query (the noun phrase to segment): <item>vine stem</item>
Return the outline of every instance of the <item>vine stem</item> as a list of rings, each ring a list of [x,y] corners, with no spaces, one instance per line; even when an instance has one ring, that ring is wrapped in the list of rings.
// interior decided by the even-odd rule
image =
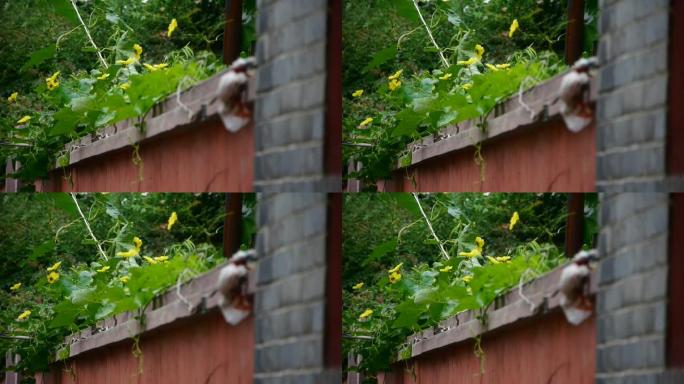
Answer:
[[[105,68],[108,68],[108,65],[102,55],[99,49],[93,39],[83,19],[82,18],[77,6],[75,0],[71,0],[71,3],[81,24],[84,29],[87,36],[90,42],[95,49],[99,59]]]
[[[86,227],[91,237],[95,242],[98,249],[98,250],[106,262],[107,260],[108,262],[108,258],[106,254],[101,247],[99,242],[96,237],[92,231],[88,221],[83,213],[77,200],[74,193],[70,193],[71,196],[83,221],[84,221]]]
[[[434,38],[429,27],[426,22],[421,12],[417,3],[417,0],[413,0],[413,3],[416,10],[422,23],[426,30],[429,37],[430,37],[431,41],[436,48],[442,62],[444,66],[448,68],[450,65],[443,53],[441,49]]]
[[[418,198],[417,193],[413,193],[413,196],[416,201],[417,204],[423,217],[427,224],[430,230],[432,235],[437,242],[441,251],[446,259],[450,259],[450,258],[443,246],[442,243],[436,234],[431,224],[431,223],[423,209],[421,204]]]

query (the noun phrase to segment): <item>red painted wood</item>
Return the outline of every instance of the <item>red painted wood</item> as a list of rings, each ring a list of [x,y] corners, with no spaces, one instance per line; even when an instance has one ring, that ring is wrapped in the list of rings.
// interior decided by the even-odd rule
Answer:
[[[669,91],[668,95],[669,113],[667,149],[667,157],[668,173],[676,175],[684,175],[684,153],[681,149],[684,142],[684,102],[684,68],[681,67],[684,62],[684,51],[682,48],[684,45],[684,1],[680,0],[671,0],[670,25],[669,62]]]
[[[572,384],[595,383],[595,318],[592,317],[578,326],[570,325],[559,311],[555,313],[521,323],[484,336],[482,340],[485,361],[484,375],[480,375],[480,362],[474,353],[474,341],[471,340],[425,354],[409,361],[407,365],[403,363],[396,364],[393,373],[385,375],[384,384],[415,384],[506,383],[535,383]]]
[[[668,319],[667,324],[669,324],[667,331],[667,363],[669,367],[676,368],[680,368],[684,367],[684,328],[678,325],[684,324],[684,307],[680,304],[684,302],[684,244],[681,240],[684,235],[684,194],[680,193],[671,194],[670,221],[669,248],[669,272]]]
[[[475,148],[469,148],[422,162],[405,170],[395,171],[393,180],[379,185],[379,190],[391,191],[452,192],[589,192],[595,191],[596,158],[595,139],[595,123],[576,134],[569,132],[561,121],[550,121],[543,126],[502,137],[482,144],[482,155],[486,161],[484,182],[480,183],[480,169],[474,160]],[[416,182],[415,187],[411,178]]]
[[[254,348],[253,343],[253,322],[251,316],[236,326],[229,326],[218,311],[214,311],[178,325],[173,325],[142,337],[140,345],[143,353],[143,368],[140,374],[138,368],[139,361],[132,354],[132,342],[119,343],[79,355],[66,363],[67,372],[61,362],[54,365],[61,369],[61,384],[120,384],[143,383],[147,384],[196,383],[210,384],[225,383],[247,384],[252,382]]]
[[[142,159],[142,180],[139,176],[139,169],[133,162],[133,150],[129,148],[80,162],[68,168],[67,172],[71,175],[73,186],[64,178],[62,170],[54,171],[55,191],[102,192],[248,192],[253,191],[253,166],[254,150],[252,125],[246,127],[234,134],[228,132],[219,120],[210,120],[201,126],[195,127],[176,134],[165,136],[142,143],[139,152]]]
[[[327,237],[327,259],[326,282],[326,319],[325,342],[325,365],[329,368],[341,369],[342,355],[342,244],[342,193],[330,193],[328,198],[329,204],[328,208]]]
[[[337,176],[342,174],[342,118],[343,114],[342,107],[342,0],[328,0],[328,21],[327,66],[326,91],[326,113],[325,148],[325,174]]]

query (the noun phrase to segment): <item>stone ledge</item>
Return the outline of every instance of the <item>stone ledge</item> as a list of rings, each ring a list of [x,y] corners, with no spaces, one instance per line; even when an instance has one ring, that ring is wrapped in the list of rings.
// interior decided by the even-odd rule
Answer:
[[[424,161],[461,150],[468,147],[512,133],[534,128],[543,129],[546,122],[561,119],[560,112],[560,103],[558,99],[558,91],[565,72],[535,86],[523,93],[523,102],[527,107],[522,106],[517,93],[495,107],[487,120],[487,132],[482,132],[478,127],[478,119],[467,120],[457,125],[445,127],[438,133],[413,142],[406,147],[411,153],[411,167]],[[589,99],[591,103],[595,103],[597,96],[596,76],[593,76],[590,84]],[[404,168],[399,160],[395,165],[396,169]]]
[[[212,120],[220,122],[218,114],[218,102],[216,102],[216,92],[221,76],[228,71],[223,71],[183,91],[179,97],[175,94],[170,95],[164,100],[153,106],[148,113],[149,117],[144,120],[145,124],[145,131],[138,128],[140,117],[128,119],[102,129],[93,134],[89,134],[65,145],[65,149],[69,156],[69,166],[84,160],[122,149],[159,136],[198,126],[205,122]],[[249,81],[246,93],[243,97],[248,102],[253,102],[256,96],[256,80],[253,76]],[[57,160],[54,168],[63,168]],[[249,126],[242,129],[250,129]]]
[[[104,320],[89,328],[66,337],[64,342],[70,347],[69,358],[72,358],[83,353],[123,341],[173,323],[218,310],[218,301],[217,284],[220,271],[228,263],[226,262],[206,273],[185,283],[178,290],[175,286],[170,288],[164,293],[154,298],[144,313],[146,320],[144,328],[136,318],[137,314],[133,312],[124,312]],[[256,280],[255,271],[251,270],[248,276],[247,285],[247,293],[252,294],[256,291]],[[61,360],[57,356],[55,360]]]
[[[443,321],[434,327],[412,335],[407,338],[407,342],[411,347],[411,358],[415,357],[433,350],[449,346],[515,323],[525,319],[537,317],[553,311],[560,310],[559,295],[555,294],[560,276],[565,264],[525,284],[522,289],[522,293],[525,298],[521,297],[519,287],[514,287],[505,295],[497,298],[487,312],[488,320],[488,326],[484,327],[477,318],[478,314],[472,310],[461,313]],[[598,290],[597,272],[595,268],[590,275],[590,292],[593,296]],[[405,360],[399,353],[398,360]]]

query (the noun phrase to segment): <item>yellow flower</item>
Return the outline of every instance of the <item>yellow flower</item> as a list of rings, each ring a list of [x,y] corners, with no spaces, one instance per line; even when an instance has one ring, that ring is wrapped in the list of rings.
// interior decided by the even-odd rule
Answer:
[[[173,32],[174,32],[178,25],[177,20],[174,18],[173,18],[170,23],[167,30],[167,37],[169,37],[170,38]]]
[[[134,44],[133,47],[134,52],[134,56],[136,60],[140,60],[143,49],[139,44]]]
[[[392,79],[394,80],[390,80],[388,84],[388,89],[389,87],[390,91],[393,91],[397,89],[401,86],[401,81],[396,79]]]
[[[150,264],[157,264],[158,262],[154,259],[148,256],[144,256],[143,258]]]
[[[352,97],[359,98],[357,97],[361,97],[364,91],[361,89],[359,89],[352,93]]]
[[[157,256],[159,257],[154,257],[154,260],[158,262],[163,263],[167,262],[169,258],[168,256]]]
[[[400,263],[393,268],[387,271],[389,272],[390,274],[398,272],[401,268],[403,264],[403,263],[404,262]]]
[[[506,63],[502,64],[496,64],[495,67],[499,69],[506,69],[510,67],[510,64],[509,63]]]
[[[476,57],[479,59],[481,59],[485,51],[484,47],[482,45],[478,44],[476,44],[475,49],[476,53]]]
[[[511,256],[505,256],[495,257],[487,256],[487,258],[490,262],[494,264],[509,263],[510,263]]]
[[[373,118],[369,117],[368,117],[359,124],[359,127],[364,127],[368,125],[373,122]]]
[[[60,71],[56,71],[51,77],[46,78],[46,82],[47,88],[51,91],[58,87],[59,85],[59,81],[57,81],[57,77],[60,75]]]
[[[10,288],[11,291],[16,291],[20,289],[22,284],[23,283],[17,283],[13,285]]]
[[[137,248],[131,248],[131,249],[125,252],[119,252],[118,251],[117,256],[124,258],[129,258],[138,255],[140,250]]]
[[[23,321],[27,319],[31,314],[32,313],[30,310],[26,310],[20,314],[17,318],[16,320],[19,321]]]
[[[460,87],[464,90],[468,90],[472,88],[473,84],[474,83],[468,83],[464,84]]]
[[[389,275],[389,280],[391,284],[393,284],[401,280],[401,274],[397,272],[394,272]]]
[[[168,67],[168,64],[166,63],[155,64],[151,65],[147,63],[144,63],[143,66],[152,72]]]
[[[477,248],[475,248],[468,252],[460,252],[459,255],[465,257],[469,259],[475,257],[480,256],[481,254],[481,249],[480,249],[476,247]]]
[[[15,102],[18,96],[18,92],[13,92],[7,99],[8,103],[12,103]]]
[[[100,76],[96,78],[99,80],[104,80],[108,78],[109,77],[109,73],[105,73]]]
[[[17,124],[24,124],[30,121],[32,117],[27,115],[21,118],[21,119],[17,121]]]
[[[403,70],[399,70],[392,75],[388,77],[388,80],[395,80],[399,78],[403,72]]]
[[[359,320],[361,320],[365,319],[369,317],[373,314],[373,310],[369,309],[367,309],[359,316]]]
[[[469,283],[473,278],[473,275],[466,275],[461,278],[465,283]]]
[[[452,74],[451,73],[447,73],[442,76],[438,78],[441,80],[447,80],[451,78],[452,76]]]
[[[132,64],[136,62],[136,58],[134,57],[129,57],[128,59],[124,60],[118,60],[117,59],[116,64],[127,66]]]
[[[440,269],[439,271],[442,272],[448,272],[452,270],[453,268],[452,266],[448,265],[449,266],[445,266],[445,267]]]
[[[169,230],[170,231],[174,224],[177,222],[178,218],[176,212],[172,212],[168,220],[167,225],[167,230]]]
[[[484,239],[478,236],[475,240],[478,249],[482,250],[485,243]]]
[[[487,68],[488,68],[493,71],[499,71],[499,69],[495,66],[491,64],[487,63],[488,64],[485,64]]]
[[[474,64],[480,61],[481,60],[476,57],[471,57],[471,58],[465,61],[458,61],[457,64],[460,65],[469,66]]]
[[[47,279],[49,284],[52,284],[59,280],[60,274],[57,272],[53,272],[55,271],[51,272],[47,275]]]
[[[120,84],[119,87],[120,88],[123,90],[127,90],[130,86],[130,82],[125,82],[127,83]]]
[[[519,28],[519,24],[517,19],[514,19],[509,28],[509,30],[508,37],[511,38],[516,30]]]
[[[364,284],[365,283],[362,282],[358,283],[351,288],[354,290],[358,290],[362,288]]]
[[[119,278],[119,279],[122,283],[126,284],[130,279],[130,276],[128,275],[126,275]]]
[[[47,272],[51,272],[55,271],[60,268],[61,264],[61,262],[54,263],[51,267],[47,268]]]
[[[510,219],[509,226],[509,230],[512,231],[515,225],[518,223],[519,219],[519,215],[517,211],[515,211]]]
[[[103,266],[102,268],[95,270],[98,271],[96,272],[103,273],[109,270],[111,268],[108,266]]]
[[[135,245],[136,249],[140,250],[143,243],[142,240],[138,237],[136,235],[133,239],[133,241]]]

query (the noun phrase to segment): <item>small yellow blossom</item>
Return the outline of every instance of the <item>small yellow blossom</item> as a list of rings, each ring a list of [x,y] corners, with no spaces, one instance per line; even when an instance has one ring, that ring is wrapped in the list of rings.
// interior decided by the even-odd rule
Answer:
[[[399,70],[392,75],[388,77],[388,80],[395,80],[399,78],[403,72],[403,70]]]
[[[389,280],[391,284],[393,284],[401,280],[401,274],[397,272],[394,272],[389,275]]]
[[[53,90],[59,86],[59,82],[57,79],[60,74],[60,71],[58,71],[48,78],[46,78],[46,84],[48,88],[48,90],[52,91]]]
[[[361,282],[359,283],[358,283],[352,287],[353,290],[357,290],[361,289],[364,285],[364,284],[365,283]]]
[[[509,30],[508,37],[511,38],[516,30],[519,28],[519,24],[517,19],[514,19],[509,28]]]
[[[390,91],[394,91],[400,87],[401,85],[402,84],[400,80],[394,79],[392,80],[390,80],[388,84],[388,89],[389,87]]]
[[[119,252],[118,251],[117,256],[124,258],[128,258],[133,257],[139,254],[139,248],[135,248],[135,247],[127,251],[123,252]]]
[[[139,44],[135,44],[133,45],[134,55],[135,59],[139,61],[141,57],[142,51],[143,53],[143,48]]]
[[[400,263],[391,269],[387,272],[391,274],[399,271],[403,265],[403,261],[402,263]]]
[[[147,69],[152,72],[168,67],[168,65],[167,63],[155,64],[151,65],[147,63],[144,63],[143,66]]]
[[[20,314],[17,318],[16,320],[19,321],[23,321],[27,319],[31,314],[32,313],[30,310],[26,310]]]
[[[139,237],[135,236],[133,239],[133,241],[135,245],[135,246],[139,251],[141,248],[143,243],[142,241]]]
[[[175,223],[176,223],[178,219],[177,214],[176,212],[172,212],[168,220],[167,225],[167,229],[169,232]]]
[[[96,78],[99,80],[105,80],[109,77],[109,73],[105,73],[100,76]]]
[[[130,85],[130,82],[125,82],[127,83],[120,84],[119,87],[120,88],[123,90],[125,90],[129,89]]]
[[[15,102],[18,96],[18,92],[13,92],[7,99],[8,103],[12,103]]]
[[[359,89],[352,93],[352,97],[353,97],[357,98],[362,96],[364,91],[361,89]]]
[[[143,257],[145,261],[146,261],[150,264],[157,264],[158,262],[154,259],[148,256],[145,256]]]
[[[480,61],[481,60],[476,57],[471,57],[471,58],[465,61],[458,61],[457,64],[460,65],[469,66],[474,64]]]
[[[479,59],[481,59],[485,51],[484,47],[482,45],[478,44],[476,44],[475,49],[476,53],[476,57]]]
[[[469,283],[473,279],[473,275],[466,275],[461,278],[465,283]]]
[[[509,63],[506,63],[502,64],[496,64],[495,67],[499,69],[506,69],[510,67],[510,64]]]
[[[509,226],[509,230],[512,231],[514,227],[519,221],[519,215],[517,211],[515,211],[510,219]]]
[[[487,63],[488,64],[485,64],[487,68],[488,68],[493,71],[499,71],[499,69],[495,66],[491,64]]]
[[[160,263],[164,263],[168,261],[169,257],[167,256],[157,256],[159,257],[154,257],[154,260]]]
[[[369,309],[367,309],[359,316],[359,320],[363,320],[369,317],[373,314],[373,310]]]
[[[482,255],[481,254],[481,249],[477,248],[472,249],[471,251],[467,252],[464,251],[459,253],[459,256],[462,256],[468,258],[468,259]]]
[[[55,271],[60,268],[61,264],[61,262],[54,263],[51,267],[47,268],[47,272],[51,272]]]
[[[118,279],[124,284],[125,284],[130,280],[130,276],[128,275],[124,275],[126,276],[122,276]]]
[[[485,242],[481,237],[477,236],[475,240],[478,249],[482,250],[484,246]]]
[[[167,30],[167,37],[169,37],[170,38],[173,32],[174,32],[178,25],[177,20],[174,18],[173,18],[170,23]]]
[[[17,124],[22,125],[20,124],[24,124],[30,121],[32,117],[27,115],[21,118],[21,119],[17,121]]]
[[[129,57],[128,59],[124,60],[118,60],[117,59],[116,64],[127,66],[132,64],[136,62],[137,61],[135,57]]]
[[[108,266],[104,266],[101,268],[96,270],[97,272],[102,273],[106,272],[111,268]]]
[[[495,264],[510,263],[511,256],[505,256],[495,257],[487,256],[487,258],[491,263]]]
[[[60,274],[57,272],[53,272],[55,271],[51,272],[47,275],[47,279],[49,284],[52,284],[59,280]]]
[[[447,73],[442,76],[438,78],[441,80],[447,80],[451,78],[452,76],[452,74],[451,73]]]
[[[13,285],[10,288],[11,291],[16,291],[20,289],[22,284],[23,283],[17,283]]]
[[[473,84],[474,83],[468,83],[461,85],[461,88],[464,90],[468,90],[472,88]]]
[[[368,125],[373,122],[373,118],[369,117],[368,117],[359,124],[359,127],[364,127]]]
[[[454,268],[450,265],[446,266],[445,267],[440,269],[439,271],[442,272],[448,272],[452,270]]]

